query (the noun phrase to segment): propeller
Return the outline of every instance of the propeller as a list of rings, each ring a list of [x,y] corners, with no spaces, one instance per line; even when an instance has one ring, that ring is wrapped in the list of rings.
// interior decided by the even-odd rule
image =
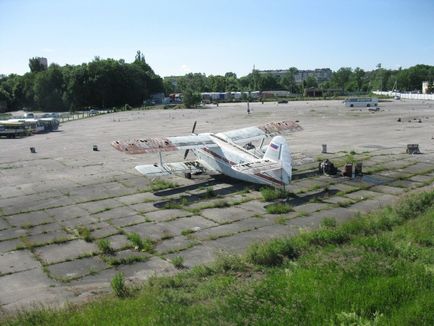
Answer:
[[[195,121],[193,125],[192,131],[191,133],[195,135],[196,135],[195,130],[196,129],[197,121]],[[184,160],[186,159],[189,153],[189,149],[186,149],[184,155]]]

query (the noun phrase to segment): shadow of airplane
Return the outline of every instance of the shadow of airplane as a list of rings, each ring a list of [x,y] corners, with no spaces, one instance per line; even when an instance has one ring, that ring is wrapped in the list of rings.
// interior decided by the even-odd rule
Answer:
[[[206,199],[210,199],[228,195],[241,191],[247,188],[250,190],[258,190],[262,186],[251,183],[231,178],[224,175],[214,175],[212,179],[190,185],[155,192],[154,195],[163,197],[168,196],[183,194],[180,198],[169,199],[154,203],[154,207],[163,208],[174,207],[188,205]],[[230,186],[215,190],[211,186],[220,185],[223,183]],[[187,192],[191,191],[200,190],[200,189],[204,190],[195,194],[188,194]]]

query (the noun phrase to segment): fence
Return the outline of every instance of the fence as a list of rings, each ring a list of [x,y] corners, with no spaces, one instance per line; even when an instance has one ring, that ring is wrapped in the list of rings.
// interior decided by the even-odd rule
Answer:
[[[105,110],[103,111],[97,111],[93,112],[87,111],[71,113],[61,113],[58,119],[59,119],[61,123],[68,121],[76,120],[98,115],[110,113],[115,112],[112,110]]]
[[[434,100],[434,94],[418,94],[406,93],[402,93],[390,91],[374,91],[373,93],[377,95],[382,95],[394,97],[394,96],[398,96],[402,99],[406,99],[423,100]]]

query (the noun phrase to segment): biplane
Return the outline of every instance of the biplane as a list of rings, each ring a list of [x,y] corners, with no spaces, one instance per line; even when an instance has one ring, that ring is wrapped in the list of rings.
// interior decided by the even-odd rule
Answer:
[[[248,182],[269,185],[274,187],[283,188],[290,183],[292,176],[292,168],[291,153],[286,140],[281,134],[303,130],[300,125],[291,121],[281,121],[268,123],[260,126],[249,127],[218,133],[195,133],[196,123],[194,123],[191,135],[184,136],[135,139],[130,141],[113,141],[112,146],[118,150],[130,154],[159,153],[160,163],[141,165],[134,167],[137,171],[146,176],[152,177],[176,174],[183,174],[188,178],[195,174],[204,172],[219,173]],[[161,152],[179,151],[177,150],[185,150],[183,162],[164,163],[162,157]],[[195,155],[195,160],[186,160],[190,151]],[[265,140],[272,137],[268,145],[264,146]],[[260,142],[258,146],[252,144]]]

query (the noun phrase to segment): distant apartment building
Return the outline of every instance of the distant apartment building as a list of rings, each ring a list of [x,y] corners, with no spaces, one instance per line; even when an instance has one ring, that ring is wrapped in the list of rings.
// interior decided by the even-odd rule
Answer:
[[[298,85],[302,83],[310,76],[315,77],[318,82],[322,82],[330,80],[332,76],[332,70],[328,68],[319,68],[321,69],[309,70],[297,70],[297,72],[294,76],[295,81]],[[255,70],[262,74],[270,74],[274,76],[279,78],[283,76],[289,72],[289,69],[281,69],[279,70]]]

